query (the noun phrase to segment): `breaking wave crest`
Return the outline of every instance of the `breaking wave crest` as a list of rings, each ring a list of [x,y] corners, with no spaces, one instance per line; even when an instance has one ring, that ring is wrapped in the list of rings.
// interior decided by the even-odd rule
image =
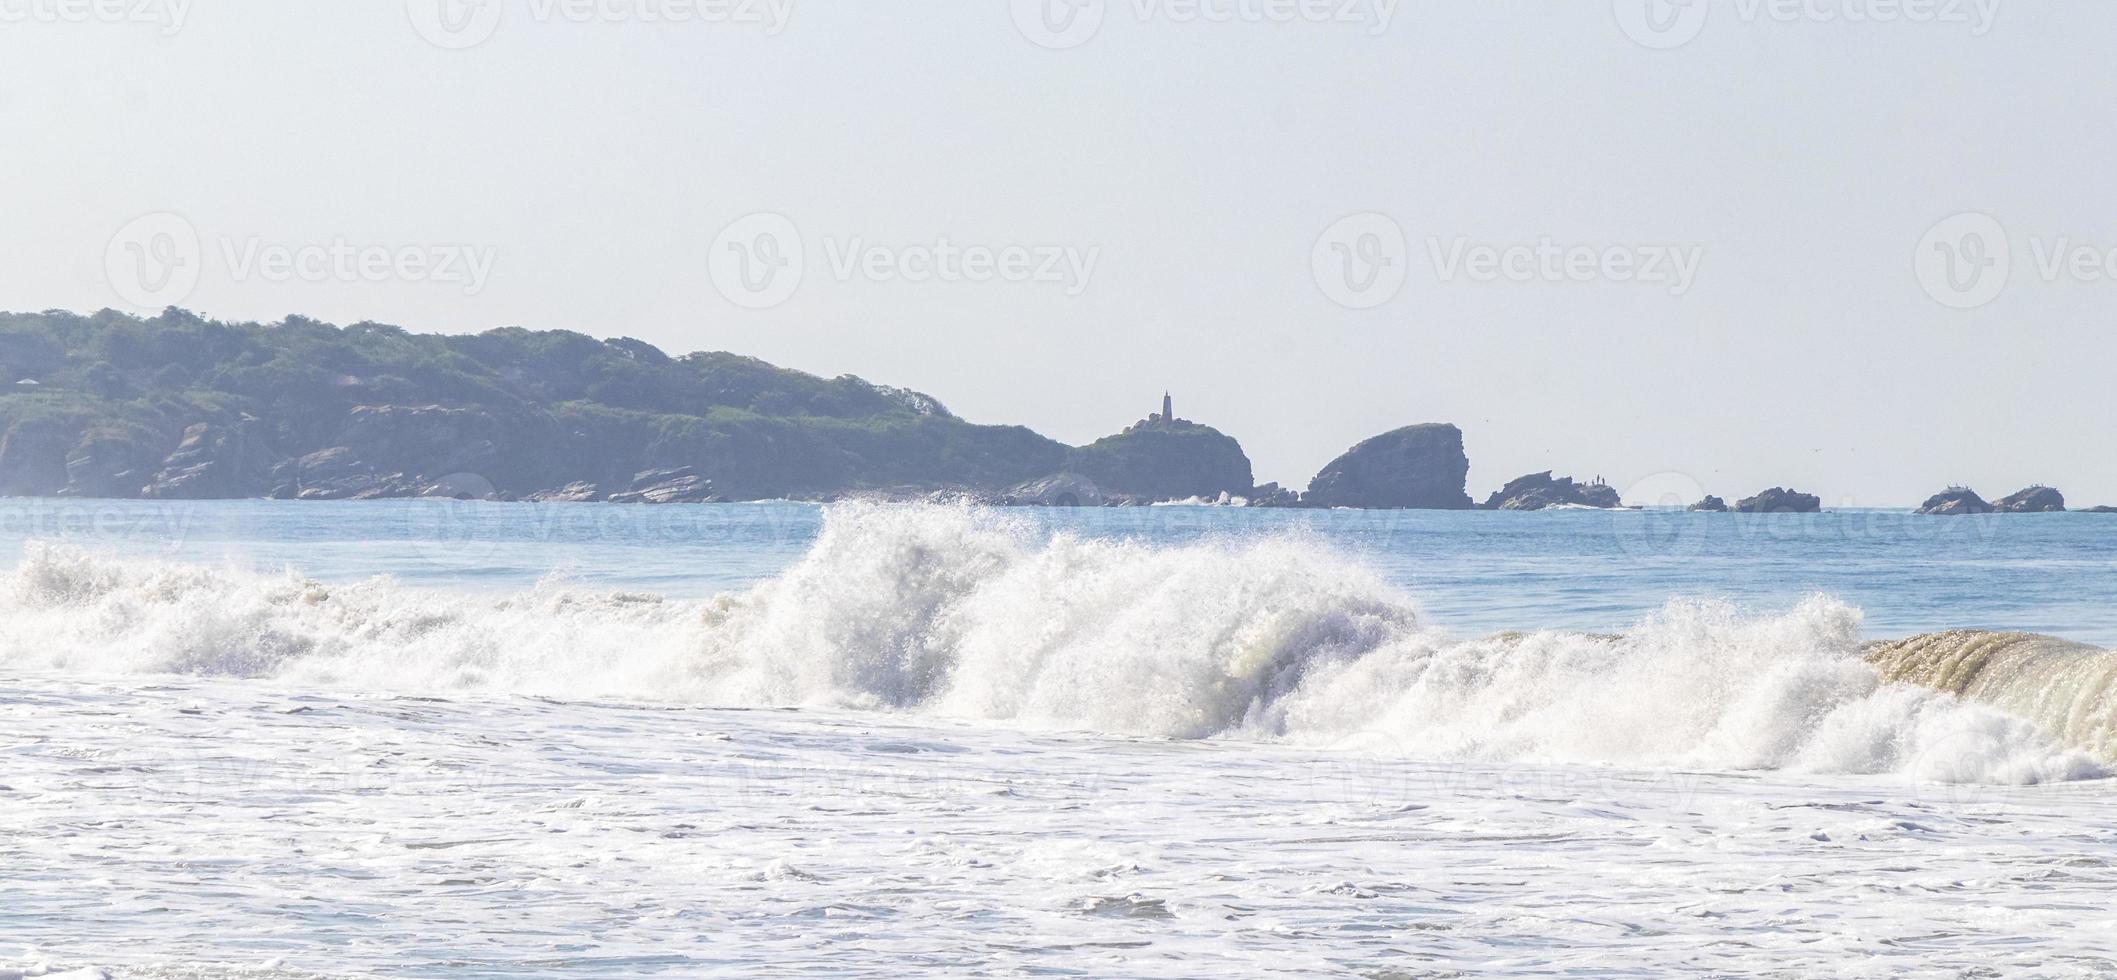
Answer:
[[[1249,736],[1317,745],[1380,734],[1420,759],[1504,762],[1586,762],[1854,773],[1904,772],[1953,781],[2028,782],[2100,776],[2112,753],[2109,685],[2117,656],[2040,639],[1955,633],[1863,648],[1858,610],[1820,596],[1776,615],[1747,614],[1722,603],[1677,601],[1619,635],[1551,631],[1460,639],[1423,624],[1414,601],[1354,559],[1297,535],[1171,544],[1055,535],[1008,514],[970,508],[848,505],[832,508],[812,549],[787,571],[748,590],[697,603],[579,589],[555,580],[504,598],[410,588],[382,578],[344,586],[234,569],[113,558],[36,545],[0,581],[0,665],[84,673],[225,675],[328,688],[420,692],[479,691],[652,700],[720,706],[811,706],[889,711],[1111,733],[1190,738]]]
[[[2117,653],[2034,634],[1955,630],[1872,645],[1867,658],[1886,680],[1915,684],[1998,707],[2034,723],[2070,745],[2077,746],[2104,760],[2117,760]]]

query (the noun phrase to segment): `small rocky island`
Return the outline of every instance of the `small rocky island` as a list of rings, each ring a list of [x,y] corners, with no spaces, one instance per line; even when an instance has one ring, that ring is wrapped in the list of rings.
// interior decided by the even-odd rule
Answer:
[[[1516,478],[1491,495],[1482,507],[1488,510],[1539,510],[1551,508],[1580,508],[1615,509],[1623,506],[1619,492],[1598,478],[1591,483],[1577,483],[1571,477],[1554,478],[1551,470]]]
[[[1774,487],[1748,498],[1742,499],[1731,507],[1722,497],[1708,495],[1688,507],[1688,511],[1700,513],[1734,513],[1757,514],[1795,513],[1818,513],[1822,510],[1820,497],[1781,487]]]
[[[1820,513],[1822,500],[1818,496],[1782,487],[1774,487],[1740,501],[1734,507],[1735,512],[1752,514],[1795,513]]]
[[[1314,478],[1300,501],[1308,506],[1329,507],[1471,510],[1473,503],[1466,491],[1469,464],[1461,431],[1452,424],[1427,424],[1404,427],[1363,441],[1325,466]]]
[[[2053,513],[2066,511],[2065,497],[2057,489],[2038,484],[1992,502],[1988,502],[1967,486],[1952,486],[1928,499],[1914,512],[1920,515],[1937,516],[1960,516],[1999,513]]]
[[[1995,508],[1972,489],[1960,486],[1954,486],[1930,497],[1915,510],[1916,514],[1934,516],[1956,516],[1992,513]]]
[[[2038,484],[2029,487],[1994,502],[1996,511],[2007,513],[2052,513],[2063,512],[2067,509],[2064,495],[2055,488]]]

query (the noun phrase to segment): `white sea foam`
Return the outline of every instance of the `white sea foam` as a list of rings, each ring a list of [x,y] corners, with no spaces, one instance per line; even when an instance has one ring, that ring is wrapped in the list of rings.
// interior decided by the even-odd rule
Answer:
[[[230,675],[333,689],[497,692],[670,701],[723,706],[828,706],[1151,736],[1268,738],[1306,744],[1383,739],[1415,759],[1484,762],[1579,762],[1858,773],[1905,772],[1955,781],[2033,782],[2100,775],[2094,759],[2020,716],[1926,687],[1890,682],[1863,658],[1858,610],[1822,597],[1777,614],[1747,614],[1722,604],[1678,601],[1618,636],[1552,631],[1463,640],[1422,625],[1415,602],[1357,561],[1305,537],[1273,536],[1173,545],[1052,535],[1015,516],[967,507],[834,507],[809,554],[751,590],[700,603],[580,590],[558,580],[503,598],[404,587],[387,579],[328,586],[293,575],[114,558],[37,545],[0,582],[0,664],[84,673]]]

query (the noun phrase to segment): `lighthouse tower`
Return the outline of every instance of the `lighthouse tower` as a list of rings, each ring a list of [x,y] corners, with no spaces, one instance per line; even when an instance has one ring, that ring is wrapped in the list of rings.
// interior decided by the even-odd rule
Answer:
[[[1169,425],[1173,424],[1175,417],[1173,413],[1173,400],[1170,394],[1165,391],[1161,415],[1161,419],[1164,425]]]

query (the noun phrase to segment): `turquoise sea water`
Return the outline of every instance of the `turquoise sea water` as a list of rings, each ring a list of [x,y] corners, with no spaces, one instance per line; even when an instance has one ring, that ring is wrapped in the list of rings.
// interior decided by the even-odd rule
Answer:
[[[1084,537],[1135,538],[1155,545],[1291,534],[1326,543],[1378,571],[1418,599],[1428,620],[1458,632],[1551,628],[1616,630],[1680,597],[1724,598],[1748,608],[1780,609],[1816,592],[1860,606],[1874,638],[1961,627],[2031,631],[2117,646],[2117,517],[2083,514],[1923,517],[1892,510],[1852,510],[1810,515],[1692,514],[1672,511],[1422,512],[1300,511],[1205,507],[1009,510],[1005,517]],[[409,585],[458,590],[515,590],[556,574],[584,587],[695,598],[754,585],[802,557],[823,527],[823,506],[794,503],[651,506],[433,501],[321,502],[180,502],[0,500],[0,560],[13,565],[31,541],[58,543],[94,552],[271,570],[286,568],[331,583],[388,574]]]

